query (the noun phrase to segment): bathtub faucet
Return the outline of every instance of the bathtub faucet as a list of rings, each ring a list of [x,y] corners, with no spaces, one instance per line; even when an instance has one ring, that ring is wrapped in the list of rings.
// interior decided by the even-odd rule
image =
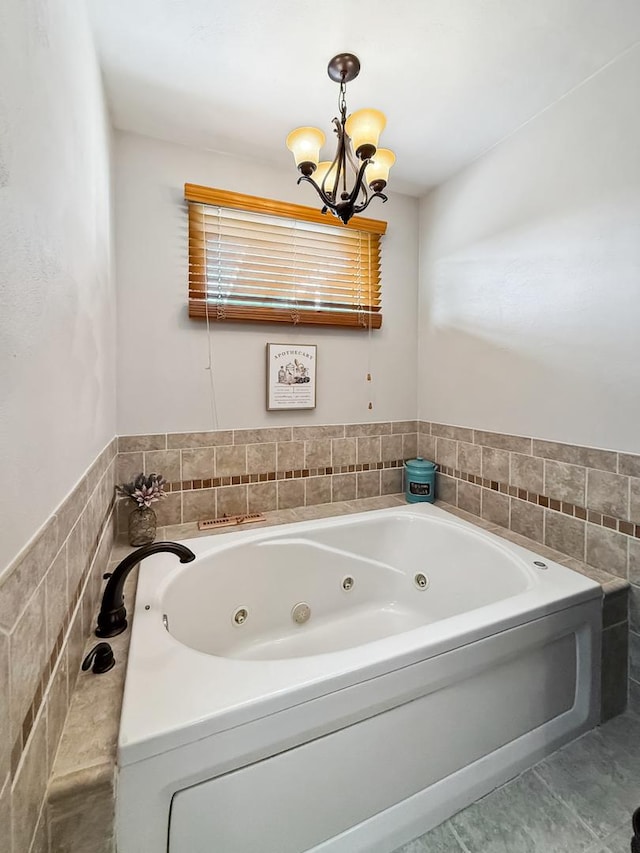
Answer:
[[[154,554],[164,552],[172,553],[179,557],[182,564],[195,560],[195,554],[188,548],[180,543],[168,542],[156,542],[139,548],[131,553],[121,561],[110,576],[104,592],[95,632],[96,636],[105,638],[114,636],[123,632],[127,628],[126,612],[123,593],[125,581],[131,570],[143,559]]]

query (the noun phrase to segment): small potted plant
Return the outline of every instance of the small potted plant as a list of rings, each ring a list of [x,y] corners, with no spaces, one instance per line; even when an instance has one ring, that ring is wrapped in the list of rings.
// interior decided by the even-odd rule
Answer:
[[[139,546],[152,543],[155,539],[157,522],[156,515],[151,504],[167,497],[164,490],[165,480],[161,475],[153,473],[146,476],[141,472],[132,482],[116,486],[118,492],[133,501],[135,508],[130,512],[128,525],[129,541],[132,546]]]

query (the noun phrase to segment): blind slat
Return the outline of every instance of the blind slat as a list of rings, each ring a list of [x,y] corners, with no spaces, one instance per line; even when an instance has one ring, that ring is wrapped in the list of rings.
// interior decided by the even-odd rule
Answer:
[[[250,320],[258,322],[296,322],[312,324],[379,328],[381,324],[380,237],[387,225],[378,222],[375,230],[362,232],[355,229],[318,223],[316,209],[308,221],[296,210],[296,219],[277,218],[277,202],[268,201],[266,214],[263,207],[247,210],[190,202],[189,207],[189,316],[219,320]]]

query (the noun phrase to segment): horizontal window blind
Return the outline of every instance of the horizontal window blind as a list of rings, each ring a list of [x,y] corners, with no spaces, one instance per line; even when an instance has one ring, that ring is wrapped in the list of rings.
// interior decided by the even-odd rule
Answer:
[[[386,228],[386,223],[375,220],[353,218],[347,226],[327,225],[325,217],[316,209],[186,184],[185,197],[188,202],[189,239],[189,316],[212,320],[277,322],[379,328],[381,324],[380,239]]]

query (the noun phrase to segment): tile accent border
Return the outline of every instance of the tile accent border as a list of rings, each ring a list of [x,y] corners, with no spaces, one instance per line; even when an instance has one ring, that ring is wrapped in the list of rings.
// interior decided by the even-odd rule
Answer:
[[[72,491],[58,507],[39,532],[7,568],[0,579],[0,675],[7,685],[0,699],[0,717],[7,719],[0,731],[0,789],[6,788],[8,800],[10,850],[35,853],[40,840],[48,832],[45,805],[46,786],[60,739],[79,668],[84,641],[92,626],[92,618],[115,535],[114,502],[116,443],[114,438],[98,456]]]
[[[167,499],[155,505],[159,526],[182,524],[203,519],[250,512],[267,512],[398,493],[402,491],[404,459],[417,456],[417,421],[396,421],[388,422],[213,431],[207,432],[121,436],[118,440],[118,482],[125,481],[139,473],[161,473],[168,480]],[[130,501],[118,500],[118,530],[125,533],[131,508]]]
[[[602,514],[578,505],[565,501],[556,500],[546,495],[542,495],[504,483],[485,478],[445,466],[439,466],[438,470],[443,475],[474,484],[531,503],[583,520],[587,520],[591,523],[640,539],[640,523],[635,524],[629,521]]]
[[[617,624],[608,624],[603,635],[603,644],[609,650],[615,648],[618,657],[617,672],[626,671],[628,644],[630,689],[640,695],[640,454],[626,453],[430,422],[418,421],[418,452],[438,463],[437,488],[441,499],[476,516],[526,537],[597,569],[608,572],[630,583],[628,596],[621,597]],[[624,698],[618,688],[615,696],[610,697],[611,709],[619,709]]]

